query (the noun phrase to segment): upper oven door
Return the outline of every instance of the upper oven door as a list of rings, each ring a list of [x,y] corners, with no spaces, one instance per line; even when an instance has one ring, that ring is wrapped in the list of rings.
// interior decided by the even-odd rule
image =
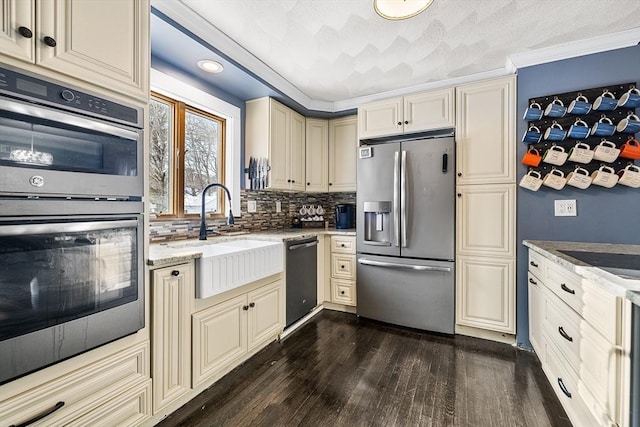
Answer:
[[[128,198],[143,196],[143,178],[142,131],[122,125],[115,125],[101,120],[80,116],[52,108],[8,98],[0,98],[0,195],[31,195]]]

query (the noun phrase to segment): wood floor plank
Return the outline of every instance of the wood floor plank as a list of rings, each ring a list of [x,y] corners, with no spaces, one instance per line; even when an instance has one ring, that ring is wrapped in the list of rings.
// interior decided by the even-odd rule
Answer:
[[[490,426],[562,427],[571,425],[545,376],[535,355],[506,345],[462,336],[452,337],[401,328],[359,318],[353,315],[325,310],[282,342],[274,343],[223,378],[159,424],[163,427],[182,426],[431,426]]]

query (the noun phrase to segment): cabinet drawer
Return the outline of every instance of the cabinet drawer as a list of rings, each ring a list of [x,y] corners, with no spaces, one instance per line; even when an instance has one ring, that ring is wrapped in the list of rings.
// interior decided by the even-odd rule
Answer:
[[[45,425],[49,426],[66,425],[70,422],[89,413],[135,382],[149,380],[148,365],[149,356],[148,341],[80,369],[69,374],[0,403],[0,413],[7,424],[21,424],[51,409],[59,402],[64,402],[64,406],[33,425]],[[145,406],[146,414],[150,415],[149,405]]]
[[[349,236],[331,236],[331,253],[340,253],[355,254],[356,248],[355,237]]]
[[[545,262],[544,283],[551,290],[564,302],[581,315],[584,303],[583,296],[583,291],[580,277],[558,265],[549,262]]]
[[[355,282],[351,281],[336,279],[331,279],[332,295],[332,302],[340,304],[356,306]]]
[[[543,329],[547,335],[554,343],[561,354],[563,354],[569,363],[569,367],[578,375],[581,367],[580,351],[582,338],[581,335],[581,324],[584,325],[577,313],[561,301],[552,293],[547,290],[545,293],[545,299],[543,305]]]
[[[545,264],[546,262],[543,256],[536,252],[529,249],[529,257],[528,270],[539,279],[543,281],[547,280],[546,279],[545,274]]]
[[[545,362],[543,369],[553,389],[574,426],[589,427],[594,427],[599,425],[591,414],[579,394],[578,378],[567,366],[555,349],[548,336],[543,332],[543,344],[545,355]]]
[[[332,254],[331,273],[332,277],[341,279],[350,280],[355,280],[356,276],[356,259],[355,255],[336,254]]]
[[[105,404],[68,424],[68,426],[73,426],[82,427],[87,426],[98,427],[123,426],[136,426],[151,416],[151,379],[141,381],[122,393],[109,399]]]

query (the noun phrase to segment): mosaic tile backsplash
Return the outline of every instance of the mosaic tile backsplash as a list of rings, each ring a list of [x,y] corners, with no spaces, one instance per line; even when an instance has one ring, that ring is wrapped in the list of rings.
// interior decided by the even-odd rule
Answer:
[[[325,221],[329,222],[329,227],[335,227],[335,204],[349,203],[356,204],[356,193],[347,192],[339,193],[292,193],[267,190],[241,190],[241,208],[242,216],[235,219],[235,224],[231,226],[226,225],[225,219],[207,219],[208,229],[224,232],[246,231],[251,232],[273,230],[290,228],[294,218],[300,218],[299,210],[305,205],[321,206],[325,211],[323,215]],[[197,238],[199,233],[200,218],[172,220],[152,220],[150,224],[150,242]],[[256,201],[257,209],[256,213],[247,213],[247,201]],[[276,201],[280,201],[282,211],[276,214]]]

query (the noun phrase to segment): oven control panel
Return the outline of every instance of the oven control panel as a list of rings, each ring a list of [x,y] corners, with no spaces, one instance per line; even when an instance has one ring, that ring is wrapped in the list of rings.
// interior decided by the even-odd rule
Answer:
[[[10,96],[30,100],[58,108],[69,110],[131,125],[137,127],[142,127],[142,115],[140,110],[135,108],[94,95],[58,84],[54,82],[0,67],[0,93]]]

